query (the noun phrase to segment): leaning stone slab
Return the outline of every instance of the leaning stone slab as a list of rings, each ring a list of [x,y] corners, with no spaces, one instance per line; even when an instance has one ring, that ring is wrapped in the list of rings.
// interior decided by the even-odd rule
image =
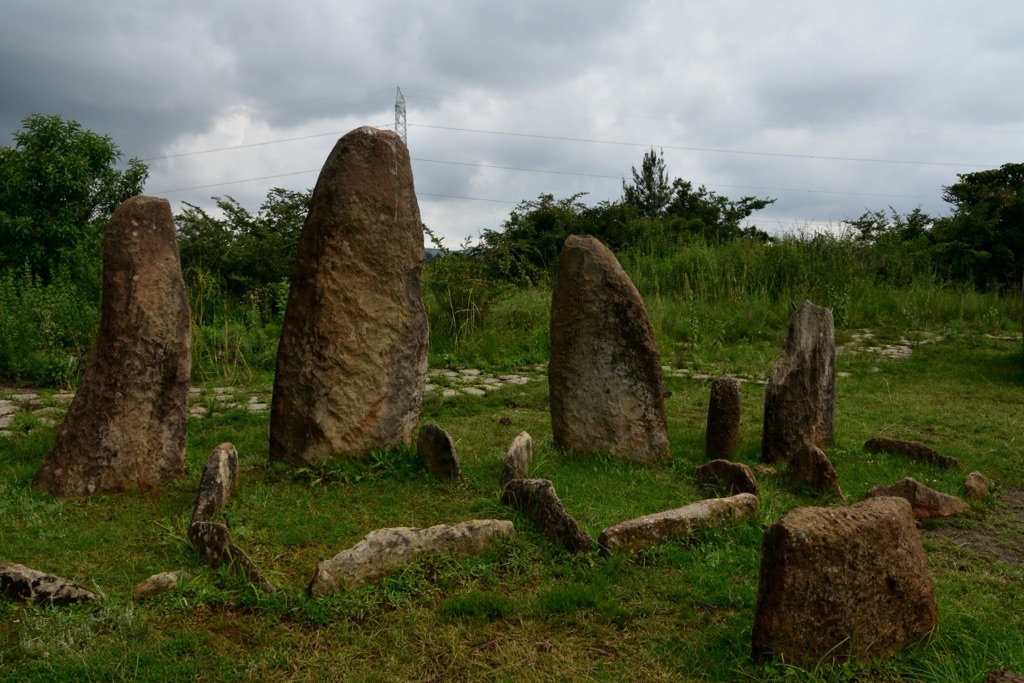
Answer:
[[[862,661],[891,655],[931,634],[937,626],[937,606],[933,584],[909,503],[899,498],[878,498],[847,506],[834,508],[800,507],[779,518],[767,530],[763,538],[758,592],[752,636],[752,658],[759,663],[776,657],[789,664],[827,665],[850,659]]]
[[[373,451],[413,444],[419,420],[427,369],[428,325],[419,281],[424,261],[423,233],[408,151],[397,134],[364,126],[343,136],[329,155],[318,179],[298,246],[280,340],[270,416],[270,459],[295,465],[338,458],[359,458]]]
[[[381,529],[372,532],[355,545],[332,558],[319,563],[307,588],[309,594],[315,596],[346,590],[378,581],[423,553],[463,556],[481,554],[495,541],[513,537],[515,532],[512,522],[501,520],[472,520],[452,525],[443,524],[423,529],[405,527]]]
[[[239,456],[232,443],[222,443],[213,450],[208,458],[200,483],[198,498],[190,522],[208,522],[221,511],[237,488],[238,482]]]
[[[792,457],[787,466],[786,473],[787,478],[796,485],[809,487],[822,496],[834,498],[846,504],[846,499],[841,490],[837,474],[833,465],[824,452],[818,447],[805,444]]]
[[[716,459],[704,465],[697,467],[695,471],[695,478],[700,483],[731,495],[742,493],[748,493],[756,496],[758,492],[758,484],[750,467],[744,464],[721,459]]]
[[[506,454],[502,471],[499,477],[499,485],[503,488],[510,481],[514,479],[522,479],[527,477],[535,449],[531,435],[524,431],[517,435],[512,442]]]
[[[604,454],[629,461],[657,461],[670,457],[661,363],[652,328],[642,298],[612,253],[594,237],[570,235],[562,248],[553,289],[550,322],[551,350],[548,368],[551,418],[554,441],[561,449],[583,455]]]
[[[983,500],[990,492],[990,483],[988,479],[979,472],[975,471],[967,475],[964,484],[964,489],[968,498],[977,501]]]
[[[869,452],[874,453],[884,452],[903,456],[916,461],[930,463],[946,469],[953,469],[958,470],[962,468],[961,462],[956,458],[942,455],[933,449],[920,443],[908,441],[876,437],[865,442],[864,449]]]
[[[197,522],[190,524],[188,531],[189,540],[202,557],[205,564],[215,568],[226,564],[246,576],[260,587],[264,592],[275,593],[277,589],[259,570],[253,561],[233,540],[227,527],[223,524],[207,522]]]
[[[700,528],[736,522],[753,517],[759,504],[757,497],[749,493],[741,493],[731,497],[704,500],[680,508],[632,519],[604,529],[599,537],[598,544],[603,553],[622,552],[634,552],[659,542],[681,540]]]
[[[173,216],[167,200],[137,195],[121,204],[112,215],[104,237],[102,303],[98,333],[80,385],[54,443],[33,482],[34,488],[61,497],[78,497],[157,486],[183,473],[185,461],[187,402],[191,364],[190,314],[182,277]]]
[[[0,596],[6,600],[54,605],[62,605],[78,602],[99,600],[100,596],[67,579],[37,571],[16,563],[0,563]]]
[[[419,429],[417,441],[417,452],[424,458],[428,471],[434,476],[444,480],[461,479],[460,463],[454,442],[448,433],[434,423],[427,423]]]
[[[907,477],[890,486],[878,485],[871,488],[865,495],[866,499],[881,497],[898,497],[906,500],[911,504],[915,519],[947,518],[970,511],[970,506],[959,498],[936,491],[922,484],[911,477]]]
[[[734,378],[721,378],[713,381],[711,385],[706,430],[705,455],[710,458],[721,458],[735,453],[738,448],[742,395],[742,386],[739,380]]]
[[[762,460],[767,463],[786,462],[804,443],[821,447],[832,440],[835,405],[835,348],[833,315],[830,310],[805,300],[791,317],[783,350],[774,366],[766,388],[762,440]]]
[[[501,498],[503,504],[509,505],[531,520],[540,532],[552,542],[564,546],[569,553],[590,551],[594,544],[589,534],[579,526],[575,519],[567,512],[557,495],[551,481],[544,479],[514,479],[507,483],[503,490]]]
[[[170,571],[153,575],[136,585],[132,592],[132,599],[135,601],[141,601],[167,593],[177,588],[181,582],[189,580],[192,577],[187,573],[183,571]]]

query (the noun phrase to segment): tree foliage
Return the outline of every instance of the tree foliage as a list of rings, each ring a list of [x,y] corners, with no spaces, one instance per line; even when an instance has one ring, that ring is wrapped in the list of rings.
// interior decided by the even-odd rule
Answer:
[[[655,153],[653,148],[644,154],[640,172],[635,167],[631,167],[632,183],[623,182],[623,203],[636,209],[640,216],[647,218],[654,218],[664,215],[673,197],[673,191],[668,178],[663,152]]]
[[[102,235],[109,217],[121,202],[140,193],[148,175],[148,167],[137,159],[130,159],[124,169],[116,168],[123,154],[110,136],[97,134],[83,128],[76,122],[56,116],[33,114],[22,119],[22,129],[14,134],[15,146],[0,148],[0,268],[21,268],[27,263],[31,272],[45,283],[51,281],[59,269],[66,268],[75,283],[96,289],[101,278],[102,258]]]
[[[935,237],[943,264],[951,277],[970,282],[982,289],[991,289],[1017,285],[1021,281],[1022,273],[1021,257],[1024,253],[1024,164],[1006,164],[996,169],[958,175],[959,181],[943,188],[945,201],[953,206],[953,215],[936,221],[934,228]]]

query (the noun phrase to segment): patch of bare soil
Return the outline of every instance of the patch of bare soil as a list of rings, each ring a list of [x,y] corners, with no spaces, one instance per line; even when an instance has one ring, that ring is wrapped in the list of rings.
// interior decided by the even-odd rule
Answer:
[[[1019,565],[1024,564],[1024,489],[1004,489],[998,493],[995,501],[982,516],[963,525],[931,524],[922,527],[922,537],[935,543],[941,547],[953,547],[992,560]]]

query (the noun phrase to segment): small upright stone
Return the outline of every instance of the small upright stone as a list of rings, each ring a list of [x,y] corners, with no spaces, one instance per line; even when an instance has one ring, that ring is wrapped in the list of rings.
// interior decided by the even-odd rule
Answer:
[[[815,446],[805,444],[792,457],[786,469],[786,474],[790,481],[799,486],[807,486],[823,496],[832,497],[844,503],[846,499],[841,490],[835,468],[824,452]]]
[[[222,443],[213,450],[208,458],[200,483],[199,495],[190,522],[208,522],[221,511],[237,488],[239,461],[237,451],[231,443]]]
[[[504,486],[501,498],[503,504],[509,505],[531,520],[540,532],[552,542],[564,546],[569,553],[590,551],[594,543],[590,536],[566,510],[557,495],[551,481],[544,479],[514,479]]]
[[[427,367],[428,326],[419,282],[424,261],[423,233],[407,148],[395,133],[363,126],[341,137],[326,161],[316,185],[298,246],[278,353],[270,420],[270,459],[295,464],[338,458],[359,458],[372,451],[412,444],[418,424]]]
[[[499,477],[499,484],[502,488],[511,480],[524,478],[528,476],[530,464],[534,454],[534,444],[530,434],[524,431],[515,437],[510,446],[505,457],[503,469]]]
[[[791,316],[783,352],[775,364],[766,388],[762,442],[762,460],[767,463],[786,462],[804,444],[823,446],[831,441],[835,407],[835,348],[833,315],[829,309],[817,306],[805,300]]]
[[[723,458],[735,453],[738,447],[742,394],[742,387],[739,379],[729,378],[721,378],[713,381],[711,386],[707,420],[705,453],[708,458]]]
[[[634,461],[658,461],[670,456],[661,364],[652,329],[641,297],[612,253],[594,237],[570,235],[563,246],[553,287],[550,324],[551,352],[548,370],[552,427],[555,444],[567,451],[585,455],[604,453],[615,458]]]
[[[752,636],[752,657],[757,663],[776,657],[790,664],[828,665],[848,658],[860,661],[889,656],[930,635],[938,625],[937,604],[933,584],[909,503],[900,498],[879,498],[849,506],[833,508],[798,507],[777,520],[764,532],[759,581]]]
[[[190,313],[182,277],[173,216],[168,200],[138,195],[121,203],[110,219],[104,239],[102,301],[100,321],[96,339],[80,385],[54,443],[32,484],[36,489],[61,497],[78,497],[157,486],[183,473],[185,460],[187,405],[191,365]]]
[[[461,478],[461,469],[456,447],[449,434],[434,423],[427,423],[420,428],[417,441],[417,451],[424,458],[428,471],[437,478],[448,480]]]
[[[964,485],[965,492],[968,498],[977,501],[983,500],[990,492],[990,483],[988,479],[979,472],[973,471],[966,477]]]

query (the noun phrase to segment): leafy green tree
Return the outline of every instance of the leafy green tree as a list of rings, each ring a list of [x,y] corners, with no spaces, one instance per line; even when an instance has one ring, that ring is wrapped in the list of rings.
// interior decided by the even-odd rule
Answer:
[[[645,219],[663,216],[672,198],[673,192],[669,182],[663,152],[656,153],[653,148],[645,153],[640,171],[631,166],[633,182],[629,184],[623,179],[623,203],[636,209]]]
[[[992,289],[1018,285],[1022,275],[1021,259],[1024,254],[1024,164],[1006,164],[997,169],[957,175],[960,181],[944,188],[944,200],[953,206],[953,215],[936,221],[933,230],[943,265],[951,277],[972,283],[982,289]]]
[[[672,182],[672,197],[666,211],[668,217],[679,220],[678,231],[683,233],[700,236],[709,242],[723,242],[738,237],[745,236],[766,239],[768,235],[756,229],[741,229],[740,223],[754,213],[774,203],[775,199],[747,196],[735,201],[708,190],[702,185],[695,190],[691,182],[678,178]]]
[[[854,239],[861,243],[873,243],[886,236],[891,236],[902,242],[908,242],[919,238],[928,235],[935,219],[922,211],[919,207],[906,214],[901,214],[894,208],[890,206],[888,216],[885,210],[867,211],[858,218],[843,221],[853,232]]]
[[[102,269],[102,236],[110,215],[121,202],[142,192],[149,168],[137,159],[130,159],[122,170],[116,168],[123,154],[109,136],[99,135],[83,128],[77,122],[33,113],[22,120],[22,129],[14,134],[15,146],[0,148],[0,268],[22,268],[27,263],[31,272],[45,283],[49,283],[60,269],[66,268],[73,282],[98,292]]]

